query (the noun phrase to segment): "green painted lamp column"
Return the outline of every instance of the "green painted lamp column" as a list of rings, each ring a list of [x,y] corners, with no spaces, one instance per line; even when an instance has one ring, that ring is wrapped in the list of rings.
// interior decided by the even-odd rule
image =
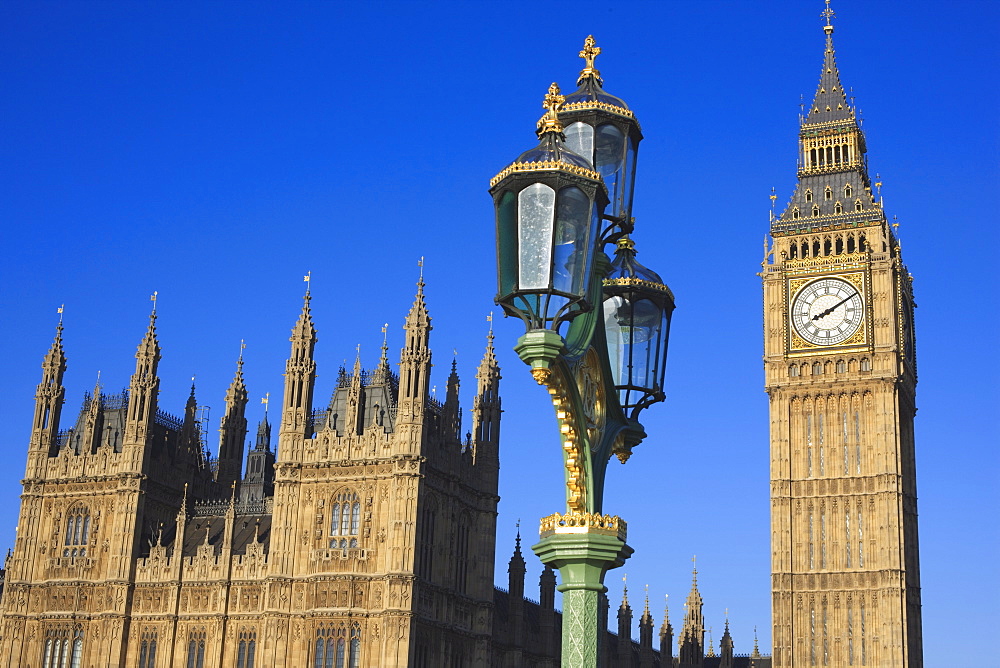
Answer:
[[[597,668],[604,629],[598,628],[599,609],[606,571],[622,566],[634,550],[626,544],[626,524],[621,518],[603,513],[603,490],[609,460],[616,455],[623,464],[646,434],[637,418],[639,411],[664,398],[662,382],[673,297],[657,275],[636,263],[632,240],[631,198],[637,145],[641,135],[633,115],[618,98],[604,94],[593,60],[600,51],[589,36],[580,55],[588,61],[579,81],[580,90],[566,98],[553,83],[542,103],[547,112],[538,123],[538,147],[525,151],[490,182],[496,213],[498,284],[497,303],[526,326],[514,349],[540,385],[546,388],[555,410],[564,462],[566,509],[541,519],[540,541],[532,548],[542,562],[560,571],[563,610],[561,667],[566,668]],[[617,248],[613,262],[603,250],[610,245]],[[563,120],[571,124],[565,133]]]

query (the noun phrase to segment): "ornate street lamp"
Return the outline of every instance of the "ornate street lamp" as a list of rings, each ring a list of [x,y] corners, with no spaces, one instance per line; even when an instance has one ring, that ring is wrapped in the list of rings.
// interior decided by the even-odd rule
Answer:
[[[586,61],[576,93],[564,98],[554,83],[542,103],[547,112],[537,124],[540,143],[490,180],[496,213],[498,286],[497,301],[507,314],[521,318],[526,330],[514,348],[539,383],[547,388],[555,407],[564,456],[567,510],[541,519],[541,541],[532,548],[543,562],[561,571],[564,616],[561,665],[567,668],[596,668],[600,633],[597,627],[599,597],[606,571],[622,565],[632,552],[626,541],[626,522],[603,512],[604,482],[609,459],[616,453],[623,463],[646,434],[637,417],[641,410],[664,398],[663,377],[673,296],[658,275],[635,261],[631,212],[636,150],[641,137],[637,121],[623,101],[604,92],[593,60],[600,51],[589,36],[580,54]],[[604,252],[605,246],[617,241],[614,264]]]

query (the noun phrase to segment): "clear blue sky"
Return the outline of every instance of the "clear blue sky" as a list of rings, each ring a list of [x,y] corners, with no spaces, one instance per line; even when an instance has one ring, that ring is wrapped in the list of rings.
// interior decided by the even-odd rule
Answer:
[[[628,101],[644,127],[635,205],[639,259],[659,272],[677,294],[666,403],[646,412],[649,437],[626,466],[611,464],[606,509],[627,519],[635,555],[626,566],[635,606],[648,582],[658,625],[667,592],[675,625],[681,621],[693,554],[697,554],[706,616],[718,642],[728,606],[737,650],[750,651],[754,624],[769,647],[767,404],[762,388],[760,264],[772,185],[782,207],[794,187],[799,94],[810,102],[822,62],[821,1],[572,3],[11,2],[0,3],[0,165],[2,446],[7,464],[0,473],[0,546],[12,543],[35,388],[61,303],[66,303],[67,398],[65,428],[99,372],[108,392],[127,384],[154,290],[160,291],[161,407],[180,414],[194,373],[200,402],[212,406],[212,438],[242,338],[251,397],[280,393],[288,333],[299,308],[303,273],[313,271],[314,313],[320,335],[318,398],[330,395],[338,367],[360,345],[365,366],[376,363],[384,321],[394,355],[424,255],[438,387],[443,388],[453,348],[457,350],[467,408],[495,291],[492,207],[487,180],[534,142],[533,128],[550,81],[571,89],[581,63],[576,54],[590,32],[605,52],[598,60],[608,91]],[[978,654],[997,627],[997,392],[998,54],[1000,14],[996,2],[888,3],[835,0],[837,56],[844,84],[853,88],[865,120],[871,170],[882,174],[886,210],[899,218],[904,257],[915,278],[919,367],[917,444],[926,665],[952,665],[956,645]],[[530,544],[539,517],[563,508],[561,462],[554,420],[544,394],[510,350],[521,325],[497,319],[505,405],[497,579],[504,584],[517,518]],[[530,558],[528,592],[535,591],[540,564]],[[621,596],[619,570],[608,577],[613,602]]]

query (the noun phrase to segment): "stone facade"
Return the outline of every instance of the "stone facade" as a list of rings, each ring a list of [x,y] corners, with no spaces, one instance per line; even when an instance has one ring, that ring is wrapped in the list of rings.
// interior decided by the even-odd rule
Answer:
[[[313,410],[315,333],[308,294],[293,332],[279,419],[277,453],[270,448],[271,425],[263,421],[241,477],[247,428],[242,359],[227,393],[217,461],[206,458],[193,388],[183,418],[172,417],[157,408],[159,348],[155,311],[137,353],[136,371],[124,393],[106,395],[99,386],[87,396],[74,427],[59,431],[65,367],[61,322],[39,383],[16,545],[7,561],[0,617],[0,662],[14,666],[229,666],[302,665],[358,667],[490,665],[492,653],[493,567],[500,420],[499,371],[490,341],[478,371],[471,429],[462,435],[458,375],[453,367],[443,403],[428,393],[431,327],[421,284],[404,326],[406,340],[397,374],[390,370],[385,345],[377,369],[342,371],[333,397],[323,410]]]
[[[867,170],[865,138],[840,81],[833,48],[833,26],[828,23],[823,67],[816,96],[801,124],[799,182],[786,210],[771,222],[772,243],[763,265],[766,388],[770,398],[773,653],[775,666],[922,666],[920,597],[913,428],[916,376],[911,278]]]

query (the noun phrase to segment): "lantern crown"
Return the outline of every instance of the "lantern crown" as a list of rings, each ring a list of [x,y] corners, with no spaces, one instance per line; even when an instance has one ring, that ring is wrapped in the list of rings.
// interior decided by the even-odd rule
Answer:
[[[604,280],[605,292],[615,292],[619,290],[627,290],[638,287],[644,288],[655,293],[661,293],[673,302],[673,293],[656,272],[644,266],[636,260],[635,242],[627,236],[618,240],[616,253],[608,276]]]
[[[622,99],[603,90],[603,79],[600,73],[594,66],[594,60],[601,52],[600,47],[596,47],[594,39],[592,35],[586,38],[583,49],[578,55],[585,60],[586,65],[580,73],[577,81],[578,89],[572,93],[566,96],[560,111],[565,112],[591,110],[601,110],[610,112],[630,118],[634,118],[634,114]]]

